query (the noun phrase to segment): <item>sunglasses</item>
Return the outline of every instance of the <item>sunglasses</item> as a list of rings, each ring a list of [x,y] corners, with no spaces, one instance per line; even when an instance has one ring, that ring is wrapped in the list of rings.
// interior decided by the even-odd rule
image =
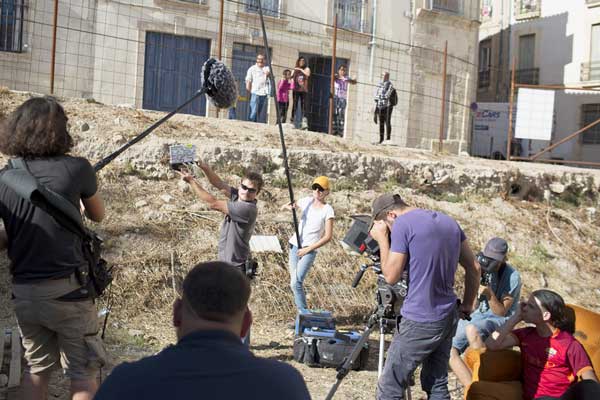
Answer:
[[[250,188],[245,185],[242,183],[240,183],[240,188],[248,192],[249,193],[257,193],[257,189],[255,188]]]
[[[326,190],[320,186],[321,185],[315,184],[313,185],[312,186],[312,190],[316,190],[320,192],[324,192]]]

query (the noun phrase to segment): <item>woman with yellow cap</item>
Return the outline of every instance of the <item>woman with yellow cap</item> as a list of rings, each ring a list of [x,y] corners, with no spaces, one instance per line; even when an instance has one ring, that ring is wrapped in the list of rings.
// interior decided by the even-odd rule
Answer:
[[[334,209],[325,201],[330,192],[330,183],[328,178],[324,176],[318,176],[312,183],[312,196],[302,198],[293,206],[299,210],[301,216],[300,220],[299,233],[302,246],[299,250],[295,233],[289,240],[290,247],[289,254],[290,285],[294,295],[295,303],[299,313],[304,313],[308,312],[303,282],[315,259],[318,249],[330,241],[332,237],[334,216]],[[288,204],[283,207],[290,209],[292,206]]]

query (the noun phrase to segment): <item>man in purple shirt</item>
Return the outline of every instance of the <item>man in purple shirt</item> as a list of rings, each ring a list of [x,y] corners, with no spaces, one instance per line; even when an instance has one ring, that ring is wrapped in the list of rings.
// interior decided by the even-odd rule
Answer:
[[[404,268],[408,269],[409,289],[401,310],[401,317],[389,349],[383,372],[378,383],[377,400],[403,399],[410,379],[418,365],[422,365],[421,384],[429,399],[450,399],[448,391],[448,365],[452,340],[455,333],[458,318],[466,318],[473,310],[480,278],[480,269],[470,248],[464,233],[456,221],[442,213],[408,206],[398,194],[384,194],[375,200],[372,208],[373,226],[370,233],[380,246],[382,273],[389,284],[396,284],[401,278]],[[459,263],[465,270],[465,289],[462,303],[457,307],[457,298],[454,292],[454,276]]]

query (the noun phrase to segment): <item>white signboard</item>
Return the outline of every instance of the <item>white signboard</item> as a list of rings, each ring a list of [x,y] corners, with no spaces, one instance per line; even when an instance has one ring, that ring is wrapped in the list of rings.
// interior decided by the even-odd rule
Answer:
[[[518,110],[517,114],[515,132],[515,137],[521,139],[546,140],[550,140],[552,135],[554,108],[555,91],[523,88],[519,89],[517,106]]]
[[[493,158],[505,158],[507,137],[508,133],[508,125],[509,103],[478,103],[473,119],[473,132],[472,155],[475,156]]]

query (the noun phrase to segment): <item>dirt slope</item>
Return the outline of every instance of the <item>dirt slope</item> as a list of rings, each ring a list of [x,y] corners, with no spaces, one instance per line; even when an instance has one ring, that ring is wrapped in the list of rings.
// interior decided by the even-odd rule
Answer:
[[[310,194],[307,188],[313,175],[326,173],[333,179],[334,189],[330,199],[336,213],[335,240],[322,250],[306,284],[310,306],[332,310],[344,326],[362,328],[364,316],[372,306],[375,277],[368,275],[356,290],[349,285],[362,259],[346,254],[339,243],[351,224],[349,214],[368,213],[372,200],[381,192],[397,191],[411,204],[444,212],[460,221],[474,249],[478,250],[493,236],[505,237],[510,245],[510,262],[522,272],[525,294],[544,286],[560,292],[566,300],[600,311],[600,219],[597,214],[600,171],[522,163],[509,163],[443,155],[386,146],[355,144],[317,133],[301,132],[285,128],[296,197]],[[241,122],[179,115],[99,173],[100,189],[107,205],[107,219],[95,228],[106,238],[106,256],[119,270],[112,291],[114,306],[108,325],[107,342],[116,363],[154,352],[174,340],[170,322],[170,308],[175,295],[174,288],[193,264],[215,258],[221,215],[196,202],[194,197],[164,164],[165,145],[178,142],[196,144],[202,157],[213,164],[225,179],[235,185],[245,167],[260,170],[266,178],[266,188],[260,195],[257,234],[277,235],[283,247],[292,232],[291,215],[278,209],[288,199],[281,162],[277,127]],[[258,355],[288,361],[303,373],[314,398],[323,398],[335,380],[334,370],[310,369],[291,361],[293,333],[284,327],[293,319],[293,298],[288,287],[287,254],[258,254],[262,272],[253,285],[252,307],[256,322],[253,334],[253,349]],[[77,99],[63,99],[73,135],[78,143],[75,152],[96,161],[154,122],[163,114],[109,106]],[[374,334],[368,371],[352,372],[339,390],[337,399],[372,399],[377,378],[376,366],[377,338]],[[0,325],[14,325],[9,296],[8,260],[2,255],[0,271]],[[0,119],[26,99],[28,95],[0,90]],[[57,378],[51,390],[55,398],[66,398],[64,380]],[[460,390],[452,379],[453,397],[460,398]],[[457,275],[456,292],[462,291],[461,273]]]

